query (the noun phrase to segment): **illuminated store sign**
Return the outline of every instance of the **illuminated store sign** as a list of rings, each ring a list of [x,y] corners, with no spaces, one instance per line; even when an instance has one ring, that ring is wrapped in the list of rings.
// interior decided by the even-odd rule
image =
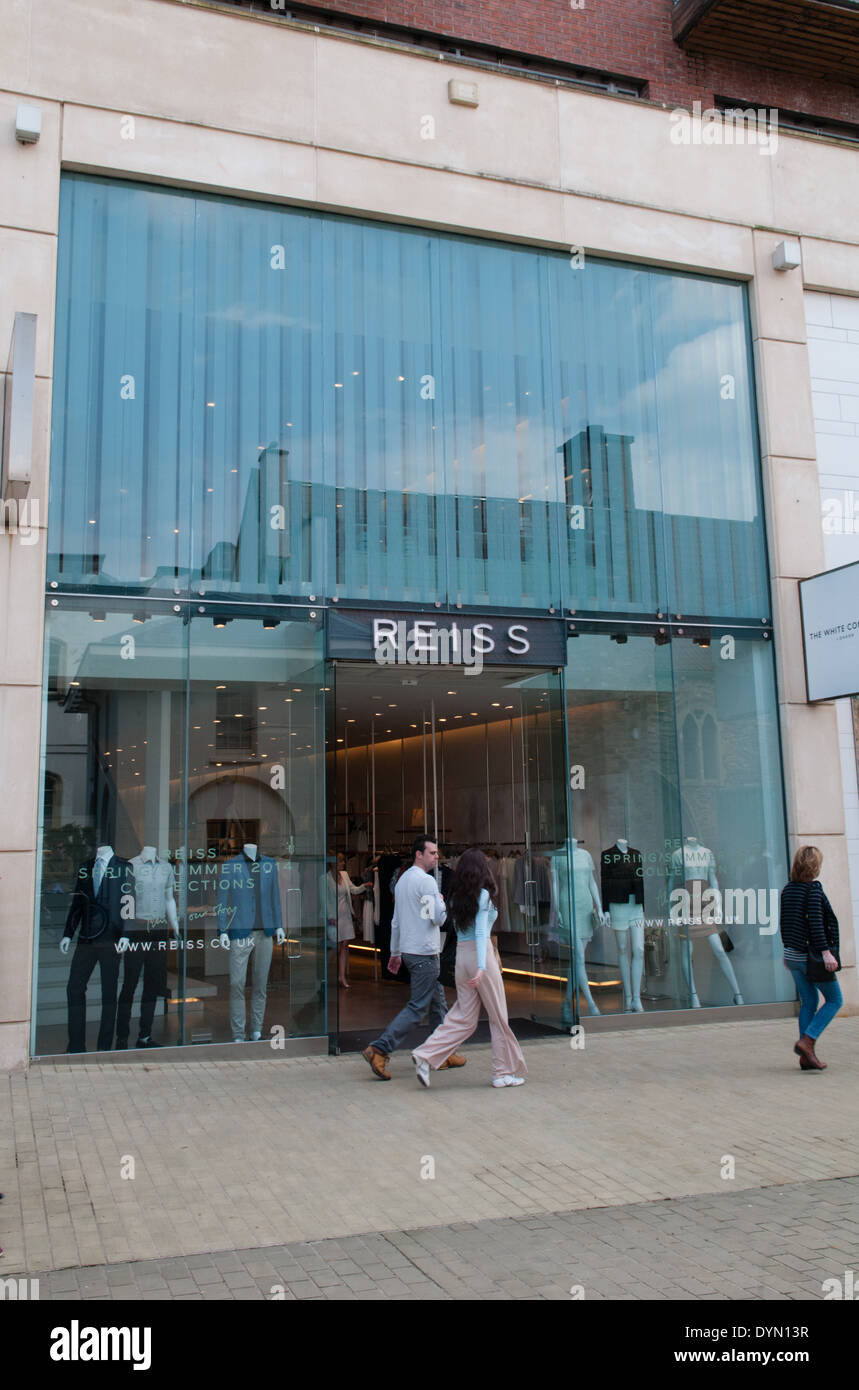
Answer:
[[[328,653],[336,659],[371,660],[380,665],[437,666],[460,666],[466,674],[477,674],[486,664],[522,665],[552,667],[564,665],[566,658],[565,624],[561,620],[489,618],[473,615],[384,614],[377,611],[336,610],[329,613]]]

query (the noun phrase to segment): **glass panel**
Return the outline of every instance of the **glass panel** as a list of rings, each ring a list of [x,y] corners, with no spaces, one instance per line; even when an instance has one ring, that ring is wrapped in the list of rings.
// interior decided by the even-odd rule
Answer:
[[[590,1014],[671,1009],[687,1005],[688,993],[680,967],[678,940],[668,921],[666,875],[681,830],[670,645],[648,636],[587,634],[568,640],[566,696],[573,830],[572,853],[576,980],[584,1011]]]
[[[110,602],[57,599],[49,606],[46,625],[44,764],[40,910],[36,951],[35,1053],[46,1054],[134,1046],[138,1037],[155,1037],[160,1042],[180,1042],[185,948],[177,914],[176,851],[183,842],[187,628],[166,606],[136,604],[134,612]],[[115,945],[124,936],[131,945],[121,957]],[[104,869],[92,865],[100,846]],[[187,950],[199,952],[196,941],[187,940]]]
[[[563,467],[567,569],[565,604],[579,612],[588,607],[603,611],[658,612],[665,587],[662,526],[662,487],[654,378],[649,271],[588,260],[585,268],[575,268],[568,258],[554,258],[550,264],[557,346],[556,367],[559,408],[558,467]]]
[[[658,445],[664,502],[667,587],[659,606],[681,615],[730,615],[758,620],[770,617],[767,569],[745,291],[741,285],[659,273],[650,276],[658,422]]]
[[[145,588],[164,592],[187,587],[191,560],[190,516],[194,372],[192,364],[194,314],[193,201],[185,195],[91,179],[63,178],[59,238],[48,579],[73,587]]]
[[[712,636],[673,642],[684,842],[673,853],[668,882],[677,916],[688,918],[688,924],[677,927],[678,936],[690,939],[683,952],[684,973],[693,1004],[758,1003],[793,999],[793,984],[782,964],[778,919],[779,893],[787,879],[786,838],[780,770],[778,721],[771,642],[713,630]]]
[[[576,270],[568,256],[332,216],[65,175],[60,229],[49,577],[63,584],[185,594],[190,587],[257,598],[337,595],[343,598],[546,608],[560,604],[597,611],[769,616],[745,290],[739,285],[592,260]]]
[[[195,252],[196,340],[194,554],[206,592],[299,596],[325,592],[327,562],[325,473],[323,467],[327,398],[321,389],[323,249],[311,218],[296,212],[206,198],[197,199]]]
[[[215,627],[211,619],[138,599],[132,611],[117,601],[51,599],[46,629],[46,699],[42,857],[34,1045],[37,1053],[218,1041],[260,1033],[271,1040],[326,1033],[323,913],[319,886],[324,874],[322,637],[319,622],[277,620],[262,612]],[[261,932],[256,930],[254,870],[239,875],[235,857],[248,842],[258,846]],[[245,1008],[241,953],[251,989],[249,1028],[238,1018]],[[229,956],[219,935],[222,925],[230,938]]]
[[[320,620],[285,619],[263,609],[248,617],[209,611],[192,619],[190,649],[187,868],[188,919],[206,952],[196,981],[189,981],[188,1041],[271,1040],[325,1034],[326,949],[325,945],[324,778],[325,697]]]
[[[443,237],[439,241],[440,319],[437,332],[442,346],[442,374],[437,393],[438,424],[443,433],[448,504],[448,598],[453,602],[546,608],[560,601],[557,549],[558,471],[550,397],[549,290],[545,256],[522,249]]]
[[[524,826],[524,905],[521,909],[530,959],[532,1016],[541,1022],[559,1026],[572,1021],[572,924],[569,899],[569,851],[565,767],[564,714],[560,675],[545,671],[518,683],[521,711]]]
[[[428,602],[446,597],[443,479],[436,421],[437,372],[431,310],[435,239],[422,233],[338,219],[317,222],[325,257],[323,336],[320,391],[326,404],[325,473],[333,488],[332,533],[336,550],[336,579],[329,591],[346,597]]]

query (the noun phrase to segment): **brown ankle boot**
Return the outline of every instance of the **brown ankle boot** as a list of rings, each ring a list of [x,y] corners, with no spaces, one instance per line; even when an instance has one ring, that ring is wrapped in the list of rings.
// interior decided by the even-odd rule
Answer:
[[[814,1039],[803,1033],[794,1047],[794,1052],[802,1058],[805,1058],[809,1065],[809,1069],[817,1069],[822,1070],[826,1068],[827,1064],[823,1062],[817,1057],[814,1046]]]

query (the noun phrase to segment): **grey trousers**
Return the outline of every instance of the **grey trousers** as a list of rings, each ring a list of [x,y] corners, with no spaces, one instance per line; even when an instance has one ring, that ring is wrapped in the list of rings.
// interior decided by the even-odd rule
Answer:
[[[233,1038],[244,1038],[246,1023],[245,991],[248,962],[252,963],[252,986],[250,1032],[262,1032],[266,1002],[267,982],[272,959],[274,938],[262,932],[254,932],[247,938],[231,940],[229,951],[230,975],[230,1021]]]
[[[413,1027],[420,1022],[424,1014],[428,1012],[431,1025],[436,1028],[442,1023],[447,1012],[447,1006],[444,988],[439,982],[439,955],[424,956],[404,954],[402,958],[410,973],[410,1000],[387,1027],[381,1036],[370,1045],[377,1050],[389,1056],[400,1047]]]

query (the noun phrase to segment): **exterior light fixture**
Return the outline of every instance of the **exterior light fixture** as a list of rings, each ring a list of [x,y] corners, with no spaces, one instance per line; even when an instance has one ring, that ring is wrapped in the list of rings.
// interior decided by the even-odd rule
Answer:
[[[801,246],[798,239],[789,239],[779,243],[772,254],[773,266],[776,271],[781,272],[792,270],[799,268],[802,262],[801,253]]]

